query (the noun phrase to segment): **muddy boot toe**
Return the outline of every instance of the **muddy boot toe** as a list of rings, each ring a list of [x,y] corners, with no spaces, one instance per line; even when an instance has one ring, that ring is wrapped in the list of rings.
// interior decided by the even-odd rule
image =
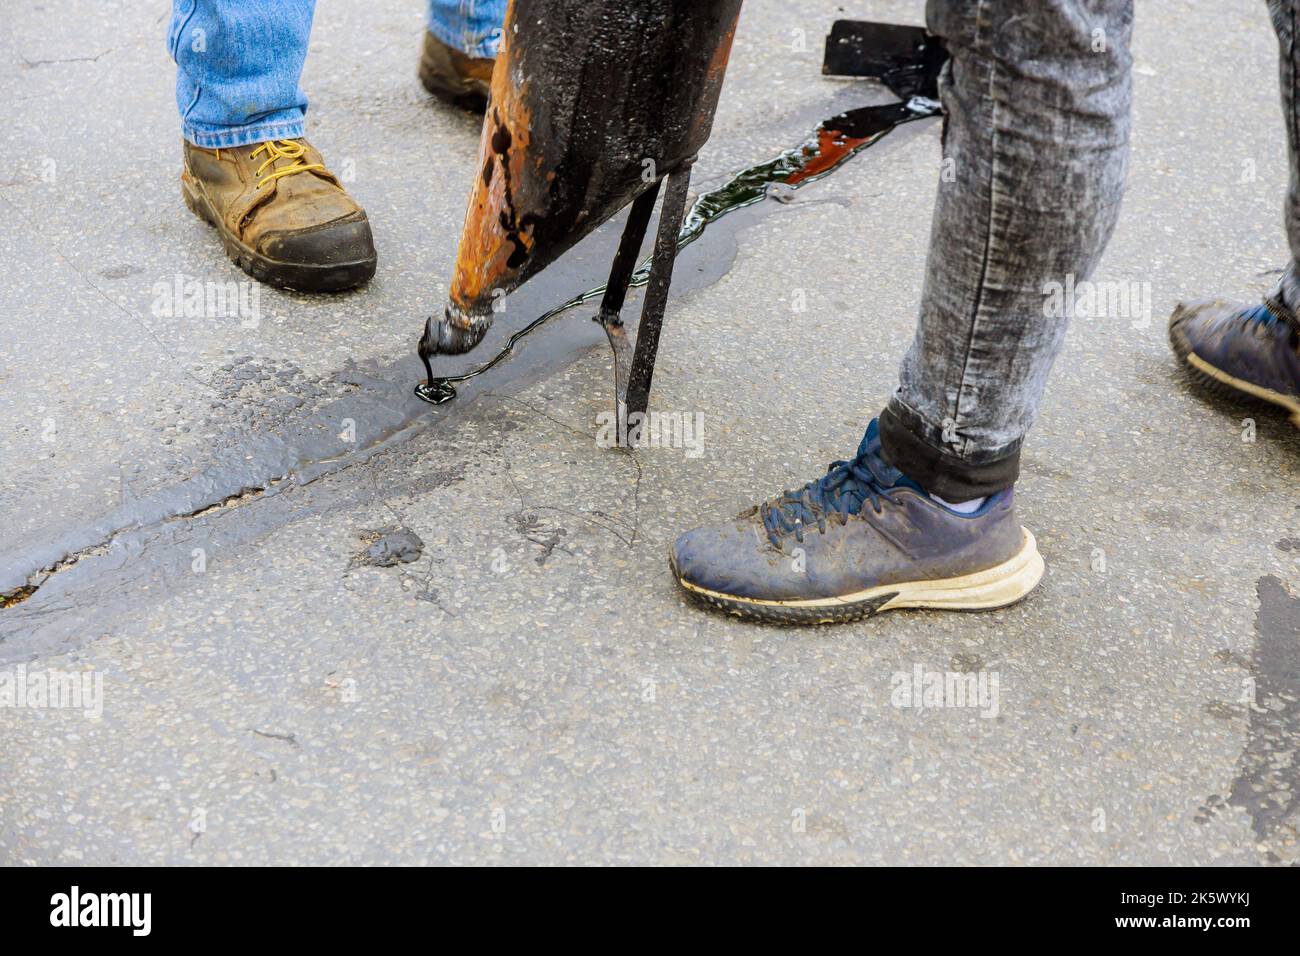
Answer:
[[[305,139],[271,141],[239,147],[207,150],[185,142],[182,190],[187,206],[219,232],[228,257],[249,275],[275,286],[304,291],[325,292],[349,289],[373,277],[377,259],[367,215],[326,167],[321,156]]]
[[[476,112],[483,112],[486,106],[495,59],[471,57],[441,41],[426,30],[418,71],[419,79],[427,91],[445,101]]]

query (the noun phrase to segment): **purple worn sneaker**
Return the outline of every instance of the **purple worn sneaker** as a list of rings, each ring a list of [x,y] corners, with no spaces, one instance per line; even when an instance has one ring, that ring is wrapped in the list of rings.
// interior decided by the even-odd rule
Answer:
[[[670,552],[670,565],[679,584],[694,598],[743,617],[779,623],[828,623],[848,621],[899,608],[922,607],[955,610],[986,610],[1010,605],[1024,598],[1040,581],[1045,568],[1031,533],[1020,526],[1015,513],[1013,488],[996,493],[971,514],[960,514],[940,504],[881,458],[878,425],[873,419],[853,461],[833,463],[823,477],[742,513],[730,522],[700,528],[679,537]]]
[[[1252,306],[1235,305],[1216,300],[1203,300],[1179,305],[1171,316],[1169,331],[1172,346],[1191,378],[1214,393],[1238,398],[1249,397],[1269,402],[1288,410],[1293,423],[1300,427],[1300,323],[1293,312],[1275,298],[1266,298],[1263,304]]]

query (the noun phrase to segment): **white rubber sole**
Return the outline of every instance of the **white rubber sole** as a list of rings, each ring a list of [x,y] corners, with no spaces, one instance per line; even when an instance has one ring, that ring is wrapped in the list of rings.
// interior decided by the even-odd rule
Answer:
[[[1032,533],[1022,527],[1023,546],[1011,559],[988,569],[957,577],[882,585],[835,597],[794,600],[761,600],[711,591],[677,577],[679,584],[694,596],[736,614],[767,620],[796,623],[827,623],[861,618],[885,611],[906,608],[927,608],[958,611],[990,610],[1014,604],[1029,594],[1041,580],[1045,567]]]
[[[1300,428],[1300,400],[1291,397],[1259,385],[1235,377],[1211,365],[1189,349],[1185,357],[1188,363],[1204,374],[1233,388],[1286,409],[1291,413],[1291,422]]]

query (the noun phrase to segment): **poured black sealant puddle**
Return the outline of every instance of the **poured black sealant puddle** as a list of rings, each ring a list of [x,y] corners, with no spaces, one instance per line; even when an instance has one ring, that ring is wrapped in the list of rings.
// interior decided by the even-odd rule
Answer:
[[[858,153],[872,145],[901,124],[938,115],[941,106],[933,99],[917,96],[903,103],[867,106],[843,112],[821,122],[803,142],[772,159],[739,172],[717,188],[700,195],[688,211],[677,241],[678,252],[698,239],[710,225],[730,213],[762,201],[778,187],[793,191],[830,174]],[[578,294],[548,310],[510,336],[499,352],[490,360],[466,372],[451,376],[434,376],[429,358],[421,355],[427,379],[414,387],[415,396],[434,406],[451,401],[458,394],[454,385],[480,376],[504,361],[512,352],[518,341],[555,317],[602,296],[607,286],[602,284]],[[651,258],[647,258],[632,276],[630,287],[644,286],[649,280]]]

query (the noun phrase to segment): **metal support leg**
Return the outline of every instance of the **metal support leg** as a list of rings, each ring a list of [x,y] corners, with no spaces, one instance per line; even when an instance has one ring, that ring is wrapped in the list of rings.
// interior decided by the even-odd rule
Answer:
[[[625,403],[629,373],[632,363],[632,348],[620,313],[625,301],[626,293],[640,256],[640,250],[660,187],[661,180],[637,197],[630,210],[596,319],[604,328],[614,355],[615,397],[617,420],[617,441],[622,446],[626,440],[626,418]]]
[[[621,431],[631,444],[639,431],[647,409],[665,308],[677,251],[677,244],[685,211],[690,177],[691,160],[687,160],[667,175],[668,183],[660,213],[652,264],[638,327],[636,344],[625,390],[619,397],[619,414]]]
[[[603,324],[622,324],[619,315],[624,304],[627,288],[639,258],[640,251],[662,180],[658,180],[633,202],[620,242],[601,304],[599,319]]]

